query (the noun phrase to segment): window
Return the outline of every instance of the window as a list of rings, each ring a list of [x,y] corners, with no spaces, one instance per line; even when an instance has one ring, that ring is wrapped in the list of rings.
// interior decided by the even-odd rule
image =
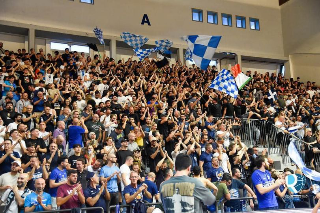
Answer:
[[[218,24],[218,14],[216,12],[208,11],[207,14],[207,22],[213,24]]]
[[[259,19],[253,18],[251,18],[249,19],[250,23],[250,29],[253,30],[260,30],[260,28]]]
[[[246,18],[242,16],[236,16],[236,26],[237,28],[241,28],[245,29],[246,27]]]
[[[192,9],[192,19],[193,21],[202,22],[203,20],[203,11],[198,9]]]
[[[222,24],[225,26],[230,26],[231,28],[232,24],[232,15],[228,14],[224,14],[223,12],[222,17]]]
[[[89,47],[87,46],[73,45],[71,45],[71,51],[75,51],[80,52],[89,53]]]
[[[90,4],[94,4],[94,0],[80,0],[80,2]]]
[[[69,48],[69,45],[68,44],[53,42],[51,42],[51,49],[56,50],[63,50],[63,51],[67,48]]]

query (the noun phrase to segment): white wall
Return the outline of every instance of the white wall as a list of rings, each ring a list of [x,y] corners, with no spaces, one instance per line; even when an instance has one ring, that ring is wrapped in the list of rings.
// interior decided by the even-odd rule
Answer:
[[[290,60],[291,64],[290,68],[293,75],[291,77],[295,79],[298,77],[300,77],[301,82],[305,82],[309,81],[313,82],[317,82],[317,85],[320,86],[320,74],[319,76],[320,70],[320,54],[292,54],[294,55],[290,55]]]
[[[242,61],[242,71],[245,72],[249,70],[253,73],[256,71],[259,73],[264,74],[267,72],[269,72],[269,74],[274,73],[278,73],[280,68],[280,64],[264,62],[248,61]]]
[[[44,51],[46,53],[48,53],[51,51],[47,50],[49,51],[47,52],[46,47],[46,39],[42,38],[35,38],[35,50],[38,52],[41,47]]]
[[[17,52],[18,49],[28,48],[26,48],[26,40],[25,36],[16,35],[10,34],[0,33],[0,41],[4,43],[4,49],[12,50],[16,52]]]
[[[79,3],[79,0],[72,1],[66,0],[2,0],[0,11],[0,20],[9,22],[13,22],[25,27],[44,28],[53,28],[58,30],[82,32],[92,36],[92,29],[97,26],[103,29],[105,35],[119,37],[120,33],[124,31],[145,35],[150,38],[150,45],[155,40],[164,38],[171,39],[176,47],[186,47],[185,42],[181,41],[180,37],[184,35],[193,34],[221,35],[222,39],[217,51],[222,51],[235,52],[242,55],[271,58],[283,58],[284,54],[283,49],[281,20],[280,9],[275,7],[265,7],[257,5],[245,4],[238,1],[206,0],[197,1],[191,0],[177,0],[173,1],[165,0],[113,0],[108,1],[102,0],[96,0],[94,5]],[[202,23],[192,21],[191,8],[198,8],[204,10],[204,19]],[[219,18],[218,25],[207,24],[206,11],[218,11]],[[247,29],[239,29],[235,27],[235,15],[247,16]],[[233,15],[233,27],[222,26],[221,21],[221,13],[228,13]],[[254,31],[249,29],[248,17],[252,17],[260,19],[261,31]],[[143,14],[148,14],[152,26],[141,25]]]

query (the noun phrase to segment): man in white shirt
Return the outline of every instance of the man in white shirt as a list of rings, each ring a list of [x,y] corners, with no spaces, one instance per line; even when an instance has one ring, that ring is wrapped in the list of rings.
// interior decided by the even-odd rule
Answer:
[[[128,150],[133,151],[139,148],[136,142],[135,141],[136,137],[135,133],[132,132],[128,134],[128,143],[129,141],[128,146]]]
[[[125,187],[131,183],[130,179],[130,175],[131,169],[130,171],[130,166],[132,166],[133,162],[133,157],[129,156],[126,158],[126,162],[120,167],[121,179],[121,190],[123,191]]]
[[[99,84],[97,88],[101,95],[102,96],[104,91],[107,90],[108,90],[109,86],[107,84],[107,78],[102,78],[102,83]]]
[[[10,123],[7,127],[7,131],[5,132],[10,133],[12,130],[17,129],[18,124],[20,124],[22,120],[22,114],[17,113],[14,118],[15,121],[12,123]]]
[[[85,100],[82,99],[82,95],[81,94],[77,94],[77,101],[76,101],[78,109],[80,109],[82,111],[86,106],[87,105]]]

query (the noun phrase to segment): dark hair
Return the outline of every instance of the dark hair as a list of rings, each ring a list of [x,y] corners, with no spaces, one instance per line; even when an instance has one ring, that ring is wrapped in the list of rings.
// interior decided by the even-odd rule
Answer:
[[[236,171],[240,169],[238,167],[234,167],[232,170],[232,175],[235,175]]]
[[[11,136],[12,133],[19,130],[15,129],[12,129],[9,134]]]
[[[71,176],[73,174],[77,174],[77,170],[71,169],[67,171],[67,177]]]
[[[201,168],[198,166],[194,166],[193,169],[193,174],[197,176],[201,173]]]
[[[265,162],[265,157],[260,155],[261,156],[258,156],[255,160],[255,164],[258,169],[260,169],[262,167],[262,163]]]
[[[85,164],[85,159],[81,157],[77,159],[77,161],[81,161],[84,166]]]
[[[26,144],[27,148],[32,147],[32,146],[36,147],[36,143],[30,142]]]
[[[57,161],[58,166],[59,165],[63,162],[66,160],[64,159],[68,159],[68,157],[64,155],[62,156],[60,156]]]
[[[190,156],[186,154],[180,153],[181,154],[177,155],[176,159],[175,164],[176,171],[180,171],[185,170],[190,166],[191,166],[192,162]]]
[[[170,168],[166,168],[164,172],[165,176],[164,174],[165,178],[168,177],[171,170]]]
[[[255,154],[254,153],[253,148],[248,148],[247,153],[251,155]]]
[[[232,180],[232,178],[230,174],[228,173],[224,173],[221,180],[223,181],[227,181],[227,182],[231,180]]]

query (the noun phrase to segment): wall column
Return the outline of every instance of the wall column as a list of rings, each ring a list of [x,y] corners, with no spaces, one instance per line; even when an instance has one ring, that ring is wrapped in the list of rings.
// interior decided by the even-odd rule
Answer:
[[[116,62],[117,60],[116,56],[117,58],[116,49],[117,49],[116,44],[116,39],[111,39],[110,42],[110,57],[114,59]]]
[[[242,69],[242,55],[238,54],[237,53],[236,64],[237,62],[240,66],[241,71]]]
[[[29,28],[28,33],[28,48],[27,52],[29,52],[32,47],[34,50],[35,46],[35,29],[33,28]],[[35,51],[37,51],[36,49]]]
[[[185,63],[185,61],[183,52],[183,48],[181,46],[178,50],[178,60],[180,60],[183,66]]]

